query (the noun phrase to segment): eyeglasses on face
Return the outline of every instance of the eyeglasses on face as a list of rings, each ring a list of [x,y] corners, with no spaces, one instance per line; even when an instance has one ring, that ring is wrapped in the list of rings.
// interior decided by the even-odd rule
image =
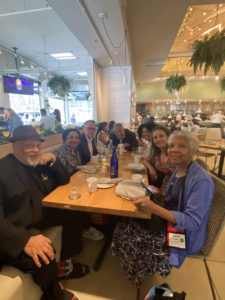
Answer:
[[[94,131],[97,129],[95,128],[89,127],[85,127],[86,129]]]

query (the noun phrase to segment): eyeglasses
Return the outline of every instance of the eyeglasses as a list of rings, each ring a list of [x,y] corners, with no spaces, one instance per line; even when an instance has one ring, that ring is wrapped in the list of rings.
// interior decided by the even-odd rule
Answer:
[[[86,129],[94,131],[97,129],[95,128],[89,127],[85,127]]]

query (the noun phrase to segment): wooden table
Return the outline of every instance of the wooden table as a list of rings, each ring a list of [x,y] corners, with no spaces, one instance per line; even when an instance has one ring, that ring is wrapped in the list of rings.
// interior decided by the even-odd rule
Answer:
[[[110,188],[104,189],[98,189],[97,192],[90,194],[87,190],[87,186],[86,179],[91,175],[80,171],[71,176],[70,184],[65,185],[61,186],[56,189],[43,199],[43,204],[44,206],[88,212],[102,213],[107,214],[147,219],[151,218],[149,214],[145,214],[141,212],[137,209],[132,201],[126,200],[122,198],[115,193],[116,186]],[[131,153],[127,152],[122,155],[118,155],[119,165],[119,177],[123,177],[125,179],[131,179],[132,173],[130,170],[125,170],[122,168],[130,162],[133,162],[133,157]],[[81,194],[81,197],[75,200],[70,200],[68,197],[70,193],[72,186],[76,186]],[[101,177],[101,172],[99,171],[93,176],[98,177]],[[144,175],[146,181],[147,183],[147,177],[148,176]]]
[[[220,161],[219,162],[218,177],[223,178],[222,171],[223,171],[223,167],[225,154],[225,144],[221,142],[216,142],[213,144],[208,143],[204,142],[200,142],[199,145],[199,147],[204,148],[216,150],[221,151]]]
[[[116,186],[105,189],[98,189],[98,191],[92,194],[88,193],[86,179],[91,175],[80,171],[71,176],[70,184],[60,186],[43,199],[43,204],[44,206],[88,212],[102,213],[111,215],[133,217],[137,218],[150,219],[150,214],[145,214],[137,210],[133,202],[122,198],[115,193]],[[115,217],[111,217],[111,221],[108,226],[108,231],[106,234],[106,240],[95,262],[93,267],[96,272],[99,269],[104,258],[111,241],[115,224],[116,222]],[[119,164],[119,177],[123,177],[125,179],[131,179],[132,173],[130,170],[124,170],[123,167],[133,161],[132,153],[128,152],[118,156]],[[68,197],[72,186],[76,186],[81,194],[81,197],[75,200],[70,200]],[[99,170],[95,175],[95,177],[101,177],[101,173]],[[147,181],[147,175],[144,175],[146,183]]]

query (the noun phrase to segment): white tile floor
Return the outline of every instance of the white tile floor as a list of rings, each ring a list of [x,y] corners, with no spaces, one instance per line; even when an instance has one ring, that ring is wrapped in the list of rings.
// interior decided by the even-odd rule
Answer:
[[[119,261],[117,257],[113,257],[109,248],[99,272],[95,272],[92,268],[96,257],[102,245],[102,242],[95,242],[84,240],[84,249],[82,253],[74,259],[80,262],[85,263],[92,267],[89,274],[83,278],[65,281],[64,283],[65,287],[73,291],[80,300],[107,300],[111,299],[116,300],[136,300],[137,291],[124,276],[121,271]],[[173,269],[171,273],[167,278],[163,278],[157,274],[153,276],[146,276],[146,277],[141,288],[141,299],[143,300],[146,293],[152,286],[161,284],[167,282],[171,287],[175,291],[181,292],[183,290],[187,293],[186,300],[213,300],[212,295],[204,263],[202,257],[195,258],[188,257],[180,269]],[[225,264],[224,260],[225,256],[224,248],[225,232],[225,228],[222,233],[223,237],[217,242],[219,243],[218,248],[216,245],[216,260],[220,256],[222,262],[214,261],[212,256],[208,262],[209,268],[212,274],[212,278],[220,297],[216,299],[225,300],[225,286],[224,282],[225,274]]]

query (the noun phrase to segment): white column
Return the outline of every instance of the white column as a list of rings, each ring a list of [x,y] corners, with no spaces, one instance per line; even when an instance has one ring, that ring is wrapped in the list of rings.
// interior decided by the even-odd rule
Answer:
[[[6,107],[4,108],[10,107],[9,95],[8,93],[4,93],[3,86],[3,79],[1,75],[0,80],[0,106],[2,107]]]

